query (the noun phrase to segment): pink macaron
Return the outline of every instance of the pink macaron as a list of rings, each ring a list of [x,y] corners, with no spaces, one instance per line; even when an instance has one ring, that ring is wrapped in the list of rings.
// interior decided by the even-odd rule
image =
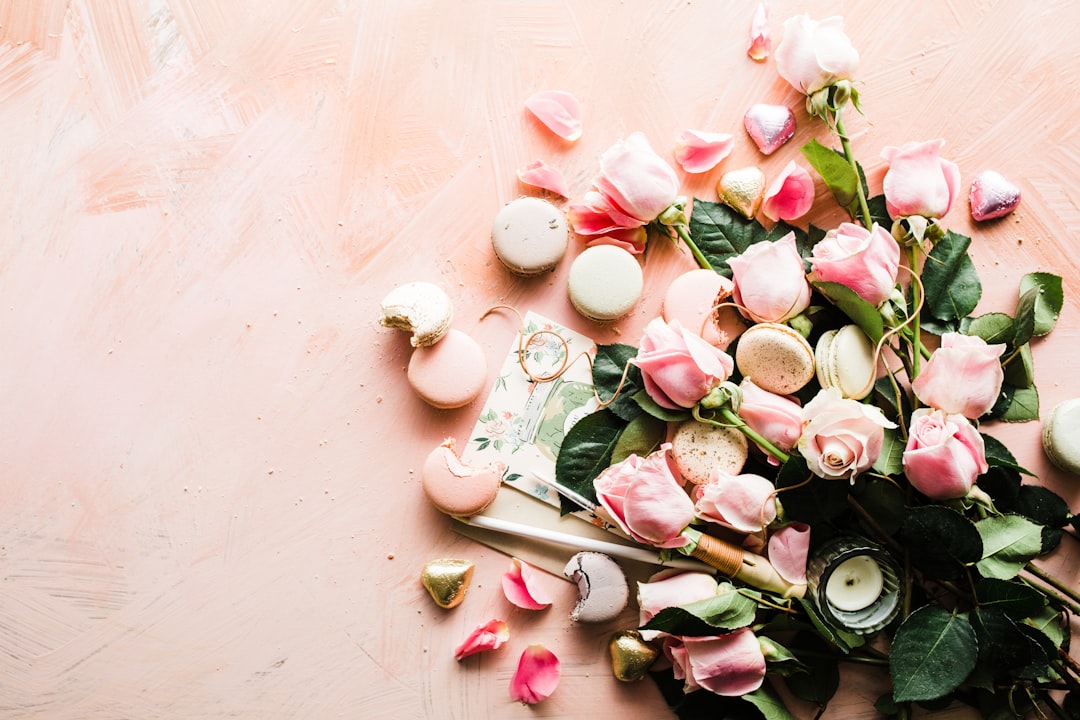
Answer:
[[[407,372],[408,381],[415,392],[426,402],[436,408],[449,409],[461,407],[473,401],[485,387],[487,376],[487,365],[484,353],[479,344],[469,335],[456,329],[450,329],[440,341],[430,346],[416,348],[411,356]]]
[[[687,272],[675,278],[669,286],[663,301],[662,314],[666,321],[678,320],[683,327],[698,334],[709,343],[724,348],[746,327],[733,307],[717,308],[716,306],[728,300],[734,289],[733,281],[710,269],[695,269]]]
[[[422,470],[422,484],[425,495],[432,504],[443,513],[458,517],[467,517],[480,513],[494,501],[501,484],[502,467],[496,465],[474,468],[463,463],[454,451],[455,439],[448,438],[428,454]]]

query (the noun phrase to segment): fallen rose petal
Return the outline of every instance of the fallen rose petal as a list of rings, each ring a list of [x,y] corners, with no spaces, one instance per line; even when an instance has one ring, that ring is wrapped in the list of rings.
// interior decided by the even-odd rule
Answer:
[[[524,609],[539,610],[547,607],[553,602],[544,587],[540,584],[539,575],[530,565],[516,558],[511,558],[511,569],[502,576],[502,588],[507,599],[513,604]]]
[[[761,62],[768,58],[771,51],[771,34],[768,22],[768,10],[762,1],[758,6],[751,25],[747,54],[753,60]]]
[[[792,522],[776,531],[769,537],[767,555],[770,562],[782,578],[793,585],[801,585],[806,583],[806,571],[810,534],[810,525],[798,522]]]
[[[761,211],[772,220],[792,221],[806,214],[812,206],[814,198],[814,182],[808,171],[797,165],[794,161],[790,161],[780,174],[767,188]]]
[[[710,481],[697,487],[698,497],[695,507],[695,515],[704,520],[720,524],[741,533],[759,532],[776,518],[776,510],[774,498],[775,488],[772,482],[762,476],[750,474],[733,475],[718,469],[713,471]]]
[[[574,141],[580,138],[582,134],[582,113],[580,104],[576,97],[566,91],[540,91],[529,97],[525,102],[526,108],[554,133],[567,140]]]
[[[569,197],[569,190],[565,180],[560,172],[553,167],[538,159],[518,170],[516,174],[522,183],[549,191],[565,197]]]
[[[731,134],[723,133],[715,133],[688,129],[683,131],[676,140],[675,149],[675,156],[677,161],[684,170],[689,173],[703,173],[711,170],[730,154],[734,146],[734,139]]]
[[[481,652],[498,648],[509,639],[509,627],[505,621],[494,619],[483,625],[476,627],[455,651],[455,659],[459,661],[467,656]]]
[[[533,704],[538,703],[550,696],[558,685],[560,674],[560,662],[556,656],[541,644],[535,644],[527,647],[522,654],[510,684],[510,697],[524,704]]]

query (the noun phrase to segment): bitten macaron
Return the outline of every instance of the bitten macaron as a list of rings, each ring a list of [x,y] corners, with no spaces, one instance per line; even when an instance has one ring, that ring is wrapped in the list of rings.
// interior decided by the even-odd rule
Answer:
[[[448,438],[429,453],[423,466],[421,476],[423,491],[430,502],[442,513],[458,517],[469,517],[483,512],[496,498],[501,485],[502,468],[495,465],[474,468],[463,463],[455,452],[455,438]]]
[[[1053,464],[1065,472],[1080,475],[1080,398],[1073,398],[1062,402],[1055,406],[1043,422],[1042,440],[1044,451]]]
[[[448,295],[438,286],[428,282],[418,281],[398,286],[389,292],[381,302],[381,315],[379,323],[384,326],[412,332],[411,343],[414,347],[425,347],[432,346],[444,337],[450,328],[453,317],[452,303]]]

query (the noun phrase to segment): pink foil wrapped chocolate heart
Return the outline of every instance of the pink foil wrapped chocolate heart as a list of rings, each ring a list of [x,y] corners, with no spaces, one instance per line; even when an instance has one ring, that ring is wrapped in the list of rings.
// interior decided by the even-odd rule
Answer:
[[[969,195],[969,201],[971,214],[974,220],[981,221],[999,218],[1009,214],[1019,205],[1021,198],[1020,189],[997,172],[990,170],[986,170],[979,173],[972,182]]]
[[[748,109],[744,116],[744,127],[751,138],[763,154],[770,155],[791,139],[795,131],[795,117],[793,113],[788,107],[781,105],[755,104]]]

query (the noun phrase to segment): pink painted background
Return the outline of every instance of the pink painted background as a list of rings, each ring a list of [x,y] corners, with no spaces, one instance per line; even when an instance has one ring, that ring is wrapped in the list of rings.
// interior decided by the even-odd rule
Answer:
[[[3,0],[0,5],[0,716],[6,718],[658,718],[671,716],[651,682],[622,686],[611,677],[605,644],[612,630],[634,625],[634,611],[605,626],[574,626],[566,617],[577,595],[571,585],[549,578],[556,605],[538,614],[511,608],[497,587],[508,558],[451,532],[448,520],[424,504],[417,476],[421,460],[444,436],[466,437],[481,405],[436,412],[414,396],[406,385],[407,337],[377,326],[379,300],[398,283],[429,279],[450,291],[459,328],[475,335],[495,368],[516,330],[508,315],[478,316],[496,302],[534,309],[602,341],[636,341],[671,278],[694,265],[687,254],[661,243],[648,256],[644,297],[630,317],[606,328],[579,318],[565,297],[566,261],[552,274],[528,281],[508,275],[489,250],[490,223],[499,206],[524,192],[514,170],[539,157],[562,169],[576,198],[587,189],[602,150],[635,129],[666,153],[684,127],[732,132],[737,148],[717,172],[684,178],[685,192],[712,200],[720,172],[755,163],[775,173],[812,137],[828,138],[769,63],[756,65],[744,53],[754,2],[682,0],[564,1],[134,0]],[[1057,331],[1034,348],[1044,411],[1078,393],[1080,180],[1080,57],[1074,44],[1080,9],[1074,2],[782,2],[769,2],[775,39],[791,13],[841,14],[860,52],[864,117],[851,116],[847,125],[875,192],[881,187],[881,146],[943,136],[967,183],[980,169],[995,169],[1021,185],[1024,204],[1008,219],[974,228],[962,201],[945,219],[951,228],[976,237],[971,251],[987,289],[980,310],[1010,311],[1023,273],[1043,269],[1064,275],[1068,301]],[[530,710],[508,700],[507,685],[522,648],[541,641],[563,659],[563,681],[552,698]],[[568,89],[584,102],[585,134],[575,145],[556,139],[523,111],[523,99],[538,89]],[[465,604],[450,612],[435,608],[418,582],[421,565],[442,555],[472,559],[478,567]],[[742,113],[755,101],[795,107],[799,128],[793,143],[766,159],[741,130]],[[1051,469],[1041,454],[1038,423],[991,430],[1080,511],[1078,480]],[[513,635],[507,648],[456,664],[452,650],[474,626],[497,616],[509,620]],[[853,672],[825,718],[872,718],[881,682]],[[1076,584],[1080,549],[1070,536],[1048,564]],[[820,182],[815,225],[839,221]]]

